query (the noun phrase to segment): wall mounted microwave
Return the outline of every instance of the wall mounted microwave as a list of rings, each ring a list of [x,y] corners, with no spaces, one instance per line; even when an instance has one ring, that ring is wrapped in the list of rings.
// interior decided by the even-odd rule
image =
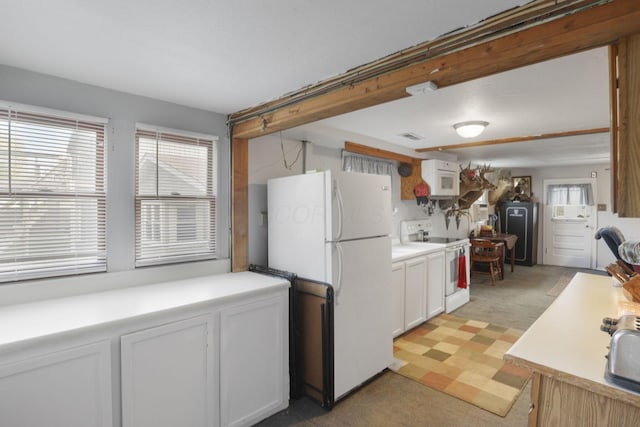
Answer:
[[[430,187],[430,197],[448,197],[459,196],[460,175],[460,167],[459,163],[451,162],[436,159],[422,160],[422,178]]]

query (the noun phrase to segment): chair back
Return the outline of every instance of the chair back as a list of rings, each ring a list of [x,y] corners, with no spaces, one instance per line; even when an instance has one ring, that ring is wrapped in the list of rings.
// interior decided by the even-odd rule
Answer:
[[[471,255],[472,259],[487,260],[487,258],[498,258],[500,254],[498,244],[486,239],[473,239],[470,241],[471,245]]]
[[[607,245],[616,258],[631,268],[632,268],[632,264],[631,264],[621,257],[619,253],[619,247],[625,240],[624,236],[618,228],[614,226],[607,226],[599,229],[594,236],[596,240],[602,239]]]

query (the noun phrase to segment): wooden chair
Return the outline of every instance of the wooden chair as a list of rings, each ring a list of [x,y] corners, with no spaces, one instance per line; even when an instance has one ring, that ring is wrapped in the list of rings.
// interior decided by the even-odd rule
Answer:
[[[471,273],[489,273],[491,276],[492,286],[495,286],[495,279],[496,273],[501,280],[503,277],[503,264],[502,260],[503,254],[503,243],[497,243],[484,239],[471,239],[470,264],[470,269]]]

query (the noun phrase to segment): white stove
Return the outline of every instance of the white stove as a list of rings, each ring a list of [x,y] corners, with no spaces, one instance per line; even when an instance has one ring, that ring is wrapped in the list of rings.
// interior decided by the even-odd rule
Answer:
[[[402,244],[416,245],[420,244],[441,246],[445,251],[445,310],[448,314],[470,301],[470,276],[469,253],[470,243],[468,238],[458,238],[435,236],[431,236],[432,227],[431,220],[412,220],[402,221],[400,225],[400,239]],[[467,288],[462,288],[458,287],[459,282],[458,277],[460,258],[465,256],[466,270],[466,278]],[[423,240],[419,240],[419,235],[423,235]]]

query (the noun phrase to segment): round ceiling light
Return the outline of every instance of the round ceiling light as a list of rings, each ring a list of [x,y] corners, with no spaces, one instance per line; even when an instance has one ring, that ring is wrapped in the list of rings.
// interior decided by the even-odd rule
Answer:
[[[454,124],[453,126],[458,135],[464,138],[471,138],[475,137],[479,135],[484,131],[485,127],[489,125],[489,122],[483,121],[467,121]]]

